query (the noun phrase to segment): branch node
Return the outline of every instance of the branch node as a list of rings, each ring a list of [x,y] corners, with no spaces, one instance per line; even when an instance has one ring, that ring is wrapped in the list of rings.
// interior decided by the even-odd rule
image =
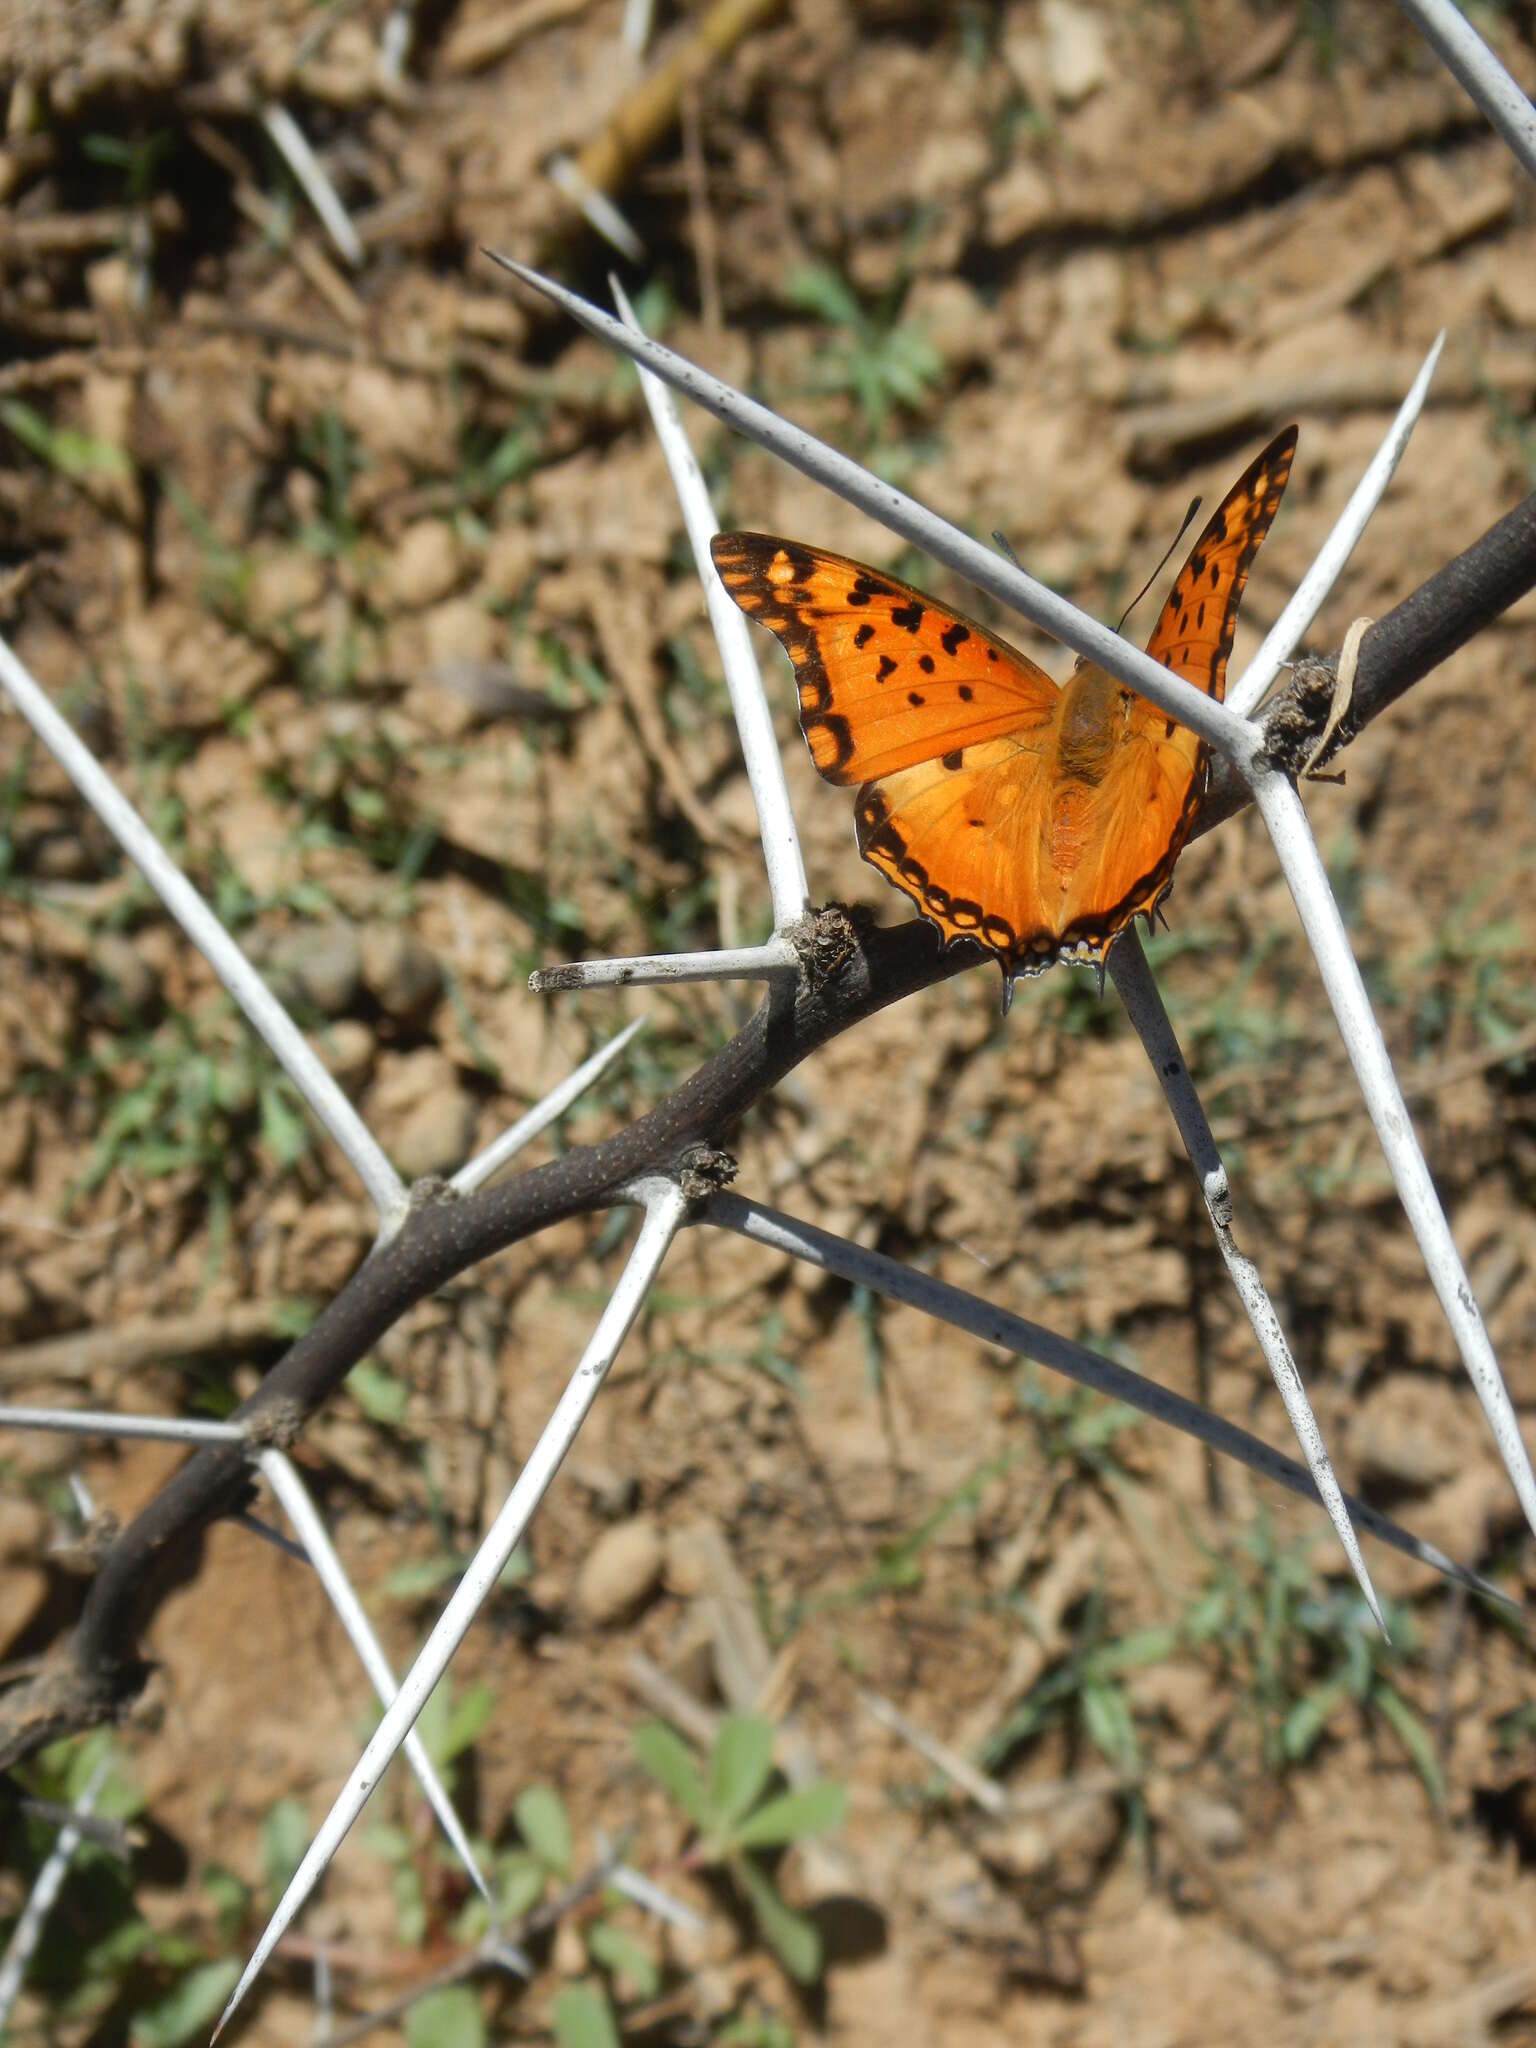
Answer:
[[[1223,1165],[1217,1165],[1203,1175],[1202,1190],[1208,1211],[1214,1224],[1219,1231],[1229,1232],[1232,1226],[1234,1210],[1229,1178]]]
[[[795,951],[808,986],[814,991],[828,982],[852,956],[859,944],[859,914],[835,903],[812,911],[783,929],[781,935]]]
[[[680,1161],[677,1176],[677,1184],[682,1194],[691,1203],[705,1200],[729,1187],[736,1177],[738,1165],[734,1156],[722,1148],[701,1144],[689,1148]]]
[[[1329,656],[1305,656],[1293,662],[1291,688],[1275,699],[1264,726],[1263,759],[1278,772],[1295,780],[1313,755],[1312,767],[1323,765],[1324,754],[1318,739],[1336,699],[1338,671],[1336,658]],[[1327,754],[1335,753],[1348,736],[1347,722],[1334,733]]]
[[[246,1421],[246,1431],[252,1451],[269,1448],[287,1451],[298,1438],[307,1418],[307,1412],[299,1402],[283,1396],[278,1396],[254,1409]]]

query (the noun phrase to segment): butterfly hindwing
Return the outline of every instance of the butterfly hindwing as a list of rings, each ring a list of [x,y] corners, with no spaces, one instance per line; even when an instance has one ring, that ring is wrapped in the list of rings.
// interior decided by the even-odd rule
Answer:
[[[896,579],[825,551],[754,532],[717,534],[711,552],[726,589],[744,612],[775,634],[791,658],[799,696],[801,725],[818,769],[830,782],[849,784],[875,780],[965,745],[1047,726],[1055,712],[1058,688],[1035,664],[979,625]]]
[[[1055,940],[1040,912],[1045,896],[1039,815],[1049,796],[1049,758],[1004,738],[971,745],[866,785],[858,793],[855,810],[858,849],[936,925],[946,941],[973,938],[1016,974],[1043,966],[1055,957]]]

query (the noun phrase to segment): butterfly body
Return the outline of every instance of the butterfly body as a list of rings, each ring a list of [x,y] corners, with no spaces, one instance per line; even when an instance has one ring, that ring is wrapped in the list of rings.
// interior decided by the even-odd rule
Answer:
[[[860,853],[909,896],[949,942],[969,937],[998,960],[1006,983],[1065,959],[1098,963],[1136,914],[1151,915],[1165,894],[1205,789],[1206,748],[1193,732],[1085,659],[1060,688],[1034,662],[976,622],[870,567],[774,536],[736,532],[716,536],[711,551],[725,587],[741,608],[778,637],[795,669],[802,729],[819,772],[834,784],[859,784],[854,815]],[[1147,651],[1219,700],[1247,568],[1277,509],[1294,453],[1296,430],[1288,428],[1250,466],[1205,528],[1164,607]]]

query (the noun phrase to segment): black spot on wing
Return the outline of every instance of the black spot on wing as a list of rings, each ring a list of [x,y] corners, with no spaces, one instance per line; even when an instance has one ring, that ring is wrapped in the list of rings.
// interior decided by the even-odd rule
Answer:
[[[853,637],[855,646],[860,649],[866,646],[875,636],[875,627],[866,621],[858,627]]]
[[[924,614],[924,606],[915,600],[894,608],[890,615],[892,624],[914,635],[919,631]]]
[[[946,629],[941,636],[941,644],[946,654],[953,657],[961,646],[970,638],[969,628],[956,621]]]

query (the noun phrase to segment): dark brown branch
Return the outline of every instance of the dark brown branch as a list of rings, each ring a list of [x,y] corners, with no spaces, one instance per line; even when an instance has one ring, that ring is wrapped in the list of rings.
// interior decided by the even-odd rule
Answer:
[[[434,1183],[416,1188],[409,1216],[392,1242],[374,1252],[239,1412],[258,1441],[289,1443],[349,1370],[408,1309],[472,1265],[553,1222],[615,1205],[642,1175],[686,1179],[690,1152],[719,1145],[760,1096],[821,1045],[884,1006],[976,964],[980,952],[961,945],[941,953],[933,929],[919,920],[884,930],[835,910],[816,920],[815,967],[797,990],[776,989],[738,1034],[667,1099],[615,1136],[464,1199]],[[197,1452],[112,1545],[88,1591],[77,1627],[34,1677],[0,1701],[0,1768],[53,1740],[123,1712],[147,1675],[136,1648],[144,1625],[169,1584],[193,1567],[202,1530],[241,1503],[251,1482],[245,1451],[220,1447]],[[1536,583],[1536,501],[1533,496],[1372,628],[1361,643],[1351,709],[1337,740],[1342,744]],[[1300,667],[1265,723],[1274,750],[1287,764],[1302,760],[1326,720],[1330,695]],[[1224,774],[1216,776],[1197,830],[1208,830],[1246,802],[1246,791]]]

